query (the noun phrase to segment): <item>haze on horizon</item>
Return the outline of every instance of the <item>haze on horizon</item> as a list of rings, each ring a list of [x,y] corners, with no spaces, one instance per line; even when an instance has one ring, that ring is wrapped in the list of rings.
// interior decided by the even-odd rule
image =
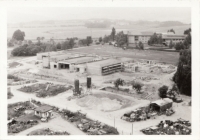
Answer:
[[[158,21],[179,21],[188,24],[192,23],[191,22],[191,8],[183,7],[185,8],[179,7],[161,7],[157,8],[157,7],[152,8],[146,7],[148,8],[140,7],[142,8],[128,7],[17,7],[11,7],[13,8],[8,8],[7,15],[7,19],[8,23],[15,23],[28,22],[35,21],[56,20],[76,20],[81,19],[85,20],[90,19],[111,19],[130,20],[135,21],[139,20]]]

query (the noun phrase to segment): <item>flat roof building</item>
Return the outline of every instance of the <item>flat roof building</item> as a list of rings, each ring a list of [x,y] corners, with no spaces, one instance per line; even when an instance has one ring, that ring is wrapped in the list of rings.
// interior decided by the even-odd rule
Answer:
[[[148,43],[148,42],[150,38],[154,33],[154,32],[146,32],[136,33],[128,32],[127,35],[128,42],[128,46],[131,47],[131,46],[133,47],[140,42],[142,42],[144,44]],[[158,36],[161,36],[163,40],[163,44],[169,45],[170,41],[171,41],[176,44],[176,43],[181,42],[183,42],[185,40],[186,36],[187,35],[180,35],[169,32],[165,33],[157,32],[155,32]]]
[[[88,57],[82,57],[74,58],[62,61],[59,61],[58,64],[58,69],[68,69],[73,70],[75,65],[87,63],[95,61],[95,57],[90,57],[86,56]]]
[[[87,73],[90,74],[101,75],[105,75],[117,72],[122,71],[122,68],[123,70],[122,64],[120,60],[112,59],[108,59],[106,60],[98,61],[91,63],[87,63]]]
[[[185,40],[186,36],[187,35],[183,35],[171,34],[162,34],[162,36],[163,42],[167,44],[168,46],[172,40],[172,43],[176,43],[175,44],[179,42],[183,42]]]
[[[131,46],[129,47],[133,46],[138,43],[141,42],[145,44],[149,42],[148,41],[153,34],[153,32],[148,32],[134,33],[128,32],[127,35],[128,42],[128,46]]]

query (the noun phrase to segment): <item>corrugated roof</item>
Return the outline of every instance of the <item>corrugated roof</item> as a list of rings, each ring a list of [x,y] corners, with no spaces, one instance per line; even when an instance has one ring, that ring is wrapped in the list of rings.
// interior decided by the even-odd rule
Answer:
[[[114,64],[121,63],[121,60],[113,59],[108,59],[104,60],[94,62],[86,64],[88,65],[93,65],[101,67],[108,66]]]
[[[167,98],[162,98],[164,99],[157,100],[152,102],[151,104],[157,104],[158,106],[162,106],[168,104],[168,103],[172,103],[173,101],[171,99]]]
[[[40,112],[45,112],[49,111],[53,109],[53,107],[46,105],[39,107],[33,110]]]

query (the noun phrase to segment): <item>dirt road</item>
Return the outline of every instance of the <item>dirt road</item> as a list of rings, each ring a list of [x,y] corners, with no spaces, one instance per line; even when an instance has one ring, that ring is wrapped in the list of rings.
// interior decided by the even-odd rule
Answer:
[[[17,90],[16,91],[16,87],[12,89],[14,96],[14,97],[8,100],[8,103],[12,103],[16,102],[29,100],[31,98],[35,99],[44,103],[58,107],[62,109],[66,109],[66,108],[72,111],[75,111],[80,110],[84,113],[87,113],[87,116],[92,119],[108,124],[108,125],[116,127],[120,134],[124,134],[129,135],[132,133],[132,123],[128,122],[125,121],[121,119],[121,116],[128,111],[132,110],[140,106],[146,105],[149,101],[147,100],[138,100],[139,104],[125,108],[120,110],[109,112],[105,112],[97,110],[94,110],[83,107],[78,106],[75,99],[70,101],[67,100],[67,97],[71,96],[73,92],[65,92],[58,95],[54,97],[44,98],[38,98],[33,94],[24,93]],[[140,130],[150,126],[153,126],[157,124],[161,121],[166,119],[169,120],[175,120],[179,118],[182,118],[187,120],[191,120],[191,107],[187,106],[183,106],[182,104],[178,104],[178,105],[174,103],[173,109],[177,112],[171,116],[168,117],[164,115],[156,117],[156,119],[147,120],[147,121],[134,122],[133,125],[133,134],[135,135],[139,135],[143,134],[140,131]],[[63,122],[51,120],[56,123],[54,124],[57,125],[62,125]],[[125,98],[131,98],[133,97],[126,96],[122,96]],[[95,93],[95,89],[93,92]],[[137,100],[135,99],[133,98],[133,100]],[[54,128],[53,124],[52,127]]]

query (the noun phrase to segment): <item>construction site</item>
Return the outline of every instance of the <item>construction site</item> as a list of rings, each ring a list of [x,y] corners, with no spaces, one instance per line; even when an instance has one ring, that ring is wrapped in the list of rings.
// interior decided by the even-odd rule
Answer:
[[[86,116],[86,118],[76,119],[76,115],[67,115],[64,119],[69,125],[73,124],[73,132],[68,132],[71,130],[65,130],[65,127],[61,128],[57,126],[60,121],[55,121],[53,120],[59,117],[56,116],[48,121],[43,128],[43,122],[39,122],[39,124],[18,133],[14,135],[38,135],[34,132],[41,129],[50,135],[50,131],[51,129],[53,135],[55,130],[54,125],[62,131],[57,135],[62,135],[87,134],[102,135],[113,134],[128,135],[132,134],[137,135],[145,134],[141,130],[151,126],[154,126],[161,121],[166,120],[176,121],[178,118],[182,118],[191,122],[191,107],[187,103],[192,99],[183,95],[175,97],[181,98],[181,102],[174,102],[174,100],[168,98],[161,100],[158,94],[158,90],[161,86],[166,85],[171,89],[174,83],[172,78],[177,68],[175,65],[156,60],[136,59],[128,57],[121,57],[117,55],[101,55],[79,52],[79,48],[69,51],[63,51],[42,53],[38,53],[37,56],[21,58],[17,60],[13,59],[8,60],[8,65],[14,62],[21,63],[15,67],[8,68],[8,74],[12,76],[19,81],[19,84],[13,83],[14,80],[10,80],[9,84],[11,92],[14,96],[8,100],[8,104],[12,104],[26,101],[32,99],[40,102],[43,104],[58,108],[59,111],[53,110],[54,114],[64,114],[69,111],[72,113],[81,112],[81,115]],[[133,88],[133,83],[140,83],[142,89]],[[122,84],[116,86],[116,82],[119,78]],[[101,49],[101,47],[93,46],[89,46],[92,48]],[[86,52],[90,48],[85,47]],[[50,130],[46,130],[46,126],[48,126]],[[68,110],[62,112],[63,108]],[[31,81],[29,82],[20,82],[21,81]],[[132,129],[132,121],[134,123]],[[190,113],[185,114],[186,111]],[[184,106],[184,112],[182,109]],[[75,124],[72,122],[78,122]]]

